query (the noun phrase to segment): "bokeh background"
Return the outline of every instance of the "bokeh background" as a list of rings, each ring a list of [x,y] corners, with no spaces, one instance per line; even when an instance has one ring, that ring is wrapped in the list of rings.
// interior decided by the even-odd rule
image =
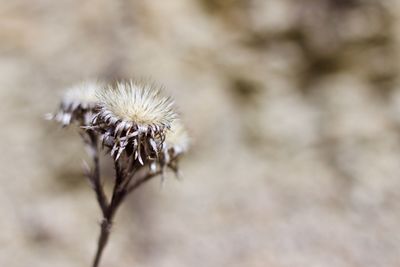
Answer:
[[[149,77],[163,84],[174,98],[193,139],[193,148],[181,164],[183,179],[177,182],[171,174],[162,188],[159,180],[154,180],[130,197],[119,212],[110,242],[101,266],[136,266],[183,267],[192,266],[301,267],[305,266],[356,267],[400,267],[400,96],[398,58],[400,51],[400,2],[375,0],[137,0],[0,0],[0,230],[0,265],[14,267],[36,266],[41,267],[90,266],[95,249],[100,215],[95,199],[81,171],[85,153],[75,129],[62,130],[54,123],[43,120],[45,114],[55,110],[64,88],[86,79],[108,79]],[[110,166],[104,161],[104,171],[107,177],[111,175]]]

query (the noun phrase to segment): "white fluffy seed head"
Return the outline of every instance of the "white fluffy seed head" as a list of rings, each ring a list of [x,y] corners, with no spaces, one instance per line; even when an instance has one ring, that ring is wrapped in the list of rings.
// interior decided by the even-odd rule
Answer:
[[[109,86],[98,92],[97,97],[99,104],[99,110],[92,122],[92,128],[99,133],[103,144],[111,149],[111,155],[117,160],[125,153],[128,157],[132,156],[143,165],[146,160],[154,160],[162,149],[166,133],[177,116],[174,110],[173,102],[170,98],[162,96],[160,90],[151,84],[130,81],[117,83],[113,86]]]
[[[171,126],[170,130],[166,133],[165,137],[165,141],[163,145],[162,152],[159,157],[157,162],[152,163],[152,169],[157,169],[157,163],[161,169],[164,174],[166,168],[173,170],[178,177],[179,175],[179,169],[178,165],[180,156],[185,153],[189,149],[190,141],[189,135],[180,120],[175,120]]]
[[[93,81],[86,81],[72,87],[65,92],[62,98],[62,102],[64,106],[68,107],[69,106],[75,106],[79,105],[84,108],[94,106],[97,104],[97,92],[101,89],[103,85],[99,82]]]
[[[93,118],[94,110],[98,104],[97,101],[96,93],[102,86],[101,82],[88,81],[76,85],[66,90],[62,98],[59,109],[57,113],[48,115],[47,118],[55,120],[59,122],[64,126],[66,126],[74,122],[76,122],[82,126],[88,126]]]
[[[175,120],[172,124],[170,130],[166,133],[165,142],[165,148],[169,150],[173,149],[172,153],[178,155],[186,152],[189,148],[190,143],[190,139],[188,134],[181,121],[179,120]]]
[[[120,82],[113,86],[106,87],[104,90],[100,90],[97,94],[97,99],[101,106],[103,113],[111,114],[118,120],[132,123],[145,128],[152,126],[157,126],[161,128],[169,128],[171,124],[177,116],[173,108],[174,103],[169,97],[165,97],[160,94],[160,90],[151,84],[143,84],[131,81],[129,82]]]

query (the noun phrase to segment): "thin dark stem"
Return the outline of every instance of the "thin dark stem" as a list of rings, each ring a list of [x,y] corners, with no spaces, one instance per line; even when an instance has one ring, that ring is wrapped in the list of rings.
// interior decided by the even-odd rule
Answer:
[[[98,246],[97,251],[95,255],[95,258],[93,263],[93,267],[98,267],[100,262],[101,257],[104,249],[108,241],[111,228],[112,224],[111,222],[104,219],[101,225],[101,231],[100,236],[98,242]]]
[[[131,185],[131,181],[136,175],[135,171],[128,173],[124,172],[124,168],[120,166],[119,161],[114,161],[115,175],[115,181],[111,199],[110,203],[105,202],[106,207],[103,213],[103,220],[101,224],[100,236],[98,241],[96,254],[93,263],[93,267],[98,267],[105,247],[106,247],[109,238],[114,217],[119,207],[127,195],[135,190],[155,176],[161,174],[161,171],[156,172],[151,174],[147,173],[141,177],[135,179]],[[101,185],[100,183],[101,190],[103,190]],[[99,201],[100,206],[102,202]],[[97,194],[98,196],[102,195]]]
[[[147,173],[142,177],[135,179],[133,183],[130,185],[128,185],[126,191],[127,191],[126,194],[127,195],[134,191],[142,185],[153,178],[161,174],[163,174],[163,170],[162,169],[152,173]],[[178,176],[178,168],[175,166],[171,164],[168,164],[169,169],[170,167]],[[175,158],[172,159],[176,159],[176,156]]]
[[[104,192],[103,187],[101,183],[100,176],[100,170],[99,159],[97,155],[94,159],[95,168],[94,169],[94,176],[95,178],[93,182],[94,189],[96,194],[97,200],[101,209],[103,213],[103,215],[105,214],[107,210],[108,204],[107,198]]]
[[[163,169],[162,169],[152,173],[146,173],[143,177],[137,178],[136,178],[132,184],[127,186],[126,191],[127,191],[126,194],[127,195],[134,191],[142,185],[153,178],[161,174],[163,174]],[[168,167],[172,169],[176,174],[178,174],[178,170],[177,166],[171,165],[173,164],[168,164]],[[176,156],[175,158],[172,159],[176,159]]]
[[[107,216],[106,218],[110,220],[112,219],[118,207],[121,202],[121,198],[123,197],[124,193],[124,189],[123,185],[125,180],[126,180],[126,176],[121,167],[120,166],[118,161],[115,161],[114,163],[116,175],[114,188],[113,191],[111,202],[108,208],[107,212]]]
[[[115,175],[114,186],[110,202],[108,200],[101,181],[100,170],[100,163],[98,143],[98,138],[95,132],[89,129],[89,130],[80,133],[87,147],[89,155],[92,158],[93,164],[92,170],[88,170],[87,175],[96,196],[97,201],[102,212],[103,218],[100,229],[100,233],[98,241],[97,248],[92,267],[98,267],[105,248],[108,242],[113,222],[113,219],[119,207],[127,195],[132,192],[151,179],[161,173],[161,171],[152,174],[146,173],[141,177],[135,178],[142,166],[138,163],[132,165],[132,169],[125,166],[120,166],[120,160],[114,160]],[[132,178],[134,182],[131,184]]]
[[[128,187],[127,188],[127,194],[131,193],[132,192],[138,188],[142,185],[156,176],[162,173],[162,171],[157,171],[157,172],[149,174],[146,175],[134,181],[135,182]]]
[[[100,171],[100,164],[98,146],[98,139],[96,135],[93,131],[89,130],[88,129],[87,134],[89,138],[86,142],[89,147],[93,162],[93,170],[88,176],[93,189],[96,195],[97,200],[104,216],[105,216],[108,206],[108,201],[101,182]]]
[[[123,186],[125,181],[127,178],[125,174],[120,166],[118,161],[114,161],[115,170],[115,174],[116,174],[114,187],[110,204],[108,205],[103,217],[103,220],[101,225],[101,229],[100,236],[98,242],[97,250],[93,264],[93,267],[98,267],[99,263],[105,247],[107,244],[112,226],[112,221],[118,208],[122,202],[126,194],[126,186]]]
[[[124,189],[125,190],[127,189],[132,180],[135,176],[136,173],[141,166],[142,168],[142,166],[139,162],[135,162],[130,168],[129,166],[129,170],[127,176],[127,177],[124,181],[123,185],[122,186]]]

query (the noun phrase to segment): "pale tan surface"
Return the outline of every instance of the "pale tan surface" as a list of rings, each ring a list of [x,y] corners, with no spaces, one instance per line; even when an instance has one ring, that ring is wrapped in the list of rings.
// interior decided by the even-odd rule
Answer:
[[[43,120],[44,114],[55,109],[63,88],[87,78],[150,77],[164,84],[175,99],[192,134],[194,147],[182,163],[183,183],[170,178],[162,190],[155,180],[130,199],[120,211],[102,266],[213,267],[229,266],[264,267],[308,266],[353,267],[400,266],[400,90],[398,84],[399,26],[400,4],[396,1],[377,1],[357,7],[324,7],[324,0],[291,1],[287,0],[213,1],[156,0],[136,1],[0,0],[0,121],[1,125],[0,198],[0,266],[20,267],[33,266],[90,266],[98,233],[99,210],[80,169],[85,154],[75,131],[58,129],[55,124]]]

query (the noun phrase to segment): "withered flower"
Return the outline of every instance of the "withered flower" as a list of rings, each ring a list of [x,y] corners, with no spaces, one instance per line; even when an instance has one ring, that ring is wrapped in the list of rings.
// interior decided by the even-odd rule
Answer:
[[[62,98],[58,111],[54,114],[48,115],[48,119],[53,119],[61,123],[64,127],[69,125],[75,122],[81,126],[86,126],[90,125],[94,115],[97,104],[97,100],[96,93],[103,85],[99,82],[84,82],[79,84],[72,87],[65,92]]]
[[[143,165],[145,160],[154,160],[158,155],[164,141],[166,133],[177,116],[173,108],[173,101],[168,97],[162,96],[160,90],[151,84],[130,81],[117,83],[113,86],[109,86],[98,92],[97,95],[100,109],[93,119],[92,128],[99,133],[103,144],[111,149],[111,154],[116,161],[124,151],[129,158],[133,155],[134,161],[138,160]]]
[[[181,122],[177,118],[171,99],[161,95],[160,89],[151,84],[130,81],[116,83],[115,85],[105,87],[98,83],[83,83],[68,90],[62,99],[59,110],[55,115],[51,115],[51,119],[55,119],[65,126],[74,123],[79,126],[81,136],[92,160],[92,166],[87,165],[85,173],[92,187],[102,213],[102,219],[96,253],[93,262],[93,267],[98,267],[104,250],[108,242],[114,218],[118,208],[127,196],[158,175],[163,175],[167,167],[178,173],[178,159],[189,147],[189,137]],[[111,151],[115,172],[115,179],[113,179],[113,189],[109,199],[102,182],[100,163],[100,143]]]
[[[181,121],[177,119],[172,124],[170,130],[166,134],[165,141],[163,145],[162,152],[159,158],[159,163],[162,170],[164,172],[165,167],[170,167],[177,175],[178,171],[178,161],[179,157],[187,151],[190,143],[190,139],[188,134]],[[157,167],[156,162],[152,162],[151,167],[152,171],[155,171]]]

